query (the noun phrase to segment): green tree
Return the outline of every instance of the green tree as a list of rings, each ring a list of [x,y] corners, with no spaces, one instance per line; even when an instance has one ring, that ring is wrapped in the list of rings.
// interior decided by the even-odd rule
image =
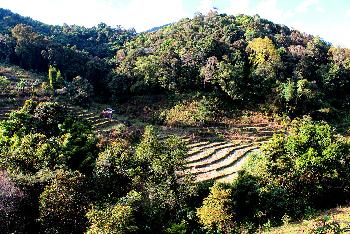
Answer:
[[[19,83],[18,81],[16,85],[16,86],[19,92],[20,91],[23,95],[26,85],[26,81],[24,79],[20,79]]]
[[[95,164],[94,175],[94,179],[96,188],[99,192],[99,197],[119,197],[127,192],[130,187],[131,183],[131,176],[129,173],[128,169],[132,168],[134,164],[134,156],[132,153],[132,149],[130,145],[127,141],[123,140],[116,140],[107,146],[104,151],[100,152]]]
[[[49,68],[48,74],[49,82],[51,89],[52,89],[54,93],[56,89],[60,88],[63,84],[64,80],[62,76],[60,71],[57,68],[50,65]]]
[[[86,189],[85,176],[77,172],[73,173],[63,171],[59,171],[51,184],[47,185],[41,195],[39,200],[40,222],[44,233],[81,233],[85,230],[87,221],[85,215],[87,211],[88,200],[85,194]]]
[[[220,231],[224,233],[231,233],[233,226],[233,217],[231,203],[231,190],[223,188],[219,184],[216,184],[210,189],[210,193],[208,197],[204,199],[202,207],[197,209],[197,217],[199,218],[199,222],[207,229],[211,231],[216,231],[216,230]]]
[[[312,122],[310,118],[305,118],[300,120],[294,120],[289,130],[289,134],[277,134],[263,147],[261,156],[251,161],[252,164],[248,167],[252,175],[258,177],[265,188],[272,192],[268,196],[280,193],[281,197],[278,196],[276,203],[285,203],[291,210],[298,211],[296,204],[305,204],[302,206],[323,207],[333,205],[345,199],[348,195],[348,189],[349,185],[348,181],[349,171],[347,165],[349,161],[350,144],[343,139],[336,136],[329,124]]]
[[[98,153],[97,146],[97,139],[92,132],[89,123],[80,121],[72,113],[66,112],[64,108],[57,103],[47,102],[38,103],[30,100],[27,100],[21,110],[17,111],[11,113],[9,120],[3,121],[0,125],[0,162],[5,164],[6,168],[17,169],[25,173],[35,173],[43,169],[48,168],[52,169],[56,166],[63,166],[75,170],[80,170],[86,172],[91,172]]]
[[[185,146],[179,138],[173,137],[160,141],[157,136],[155,129],[151,126],[147,126],[140,142],[136,148],[136,152],[133,159],[130,159],[129,163],[124,163],[124,165],[129,165],[132,167],[126,170],[131,179],[131,184],[135,192],[129,192],[126,196],[121,199],[122,204],[131,206],[136,212],[135,217],[142,217],[142,220],[137,219],[140,230],[158,232],[163,232],[167,228],[169,224],[176,220],[174,215],[181,210],[185,209],[186,205],[186,199],[193,195],[195,185],[186,177],[182,178],[180,182],[176,172],[183,170],[187,151]]]
[[[267,37],[263,38],[256,38],[253,40],[249,42],[247,49],[250,54],[249,59],[252,64],[256,66],[263,65],[276,66],[281,60],[280,56],[272,40]]]
[[[250,77],[252,80],[254,90],[254,94],[259,98],[264,98],[266,101],[266,97],[271,96],[271,91],[275,86],[278,79],[278,71],[281,65],[281,58],[272,40],[267,37],[263,38],[256,38],[249,42],[247,47],[247,51],[249,55],[250,66]]]
[[[43,71],[43,68],[46,67],[46,62],[41,54],[42,50],[44,50],[46,46],[46,42],[43,37],[34,31],[33,27],[27,25],[21,24],[17,24],[11,31],[12,35],[16,40],[15,53],[19,58],[19,62],[22,67],[29,69],[33,69]]]
[[[45,135],[37,133],[33,134],[31,133],[22,137],[15,136],[11,138],[10,142],[10,147],[8,147],[8,151],[4,151],[0,161],[9,169],[15,170],[19,170],[26,173],[35,173],[41,169],[50,167],[51,169],[55,164],[55,159],[58,158],[58,149],[54,142],[47,139]]]
[[[240,100],[244,97],[244,93],[242,88],[244,85],[245,63],[239,51],[231,55],[231,60],[228,56],[224,56],[224,60],[219,62],[216,57],[212,57],[208,58],[207,64],[201,69],[201,75],[204,79],[204,83],[210,83],[221,88],[221,90],[234,100]]]
[[[69,84],[68,89],[69,96],[72,102],[76,104],[84,106],[84,105],[88,105],[91,101],[93,96],[93,88],[92,86],[87,79],[85,79],[79,76],[78,76],[74,78],[73,78],[72,82]]]
[[[8,87],[9,86],[11,82],[10,81],[7,77],[3,76],[0,76],[0,87],[1,93],[7,93]]]
[[[89,220],[90,225],[87,232],[89,234],[117,234],[132,233],[136,233],[138,229],[136,225],[136,221],[133,214],[133,209],[129,206],[118,204],[114,206],[109,206],[103,209],[91,209],[86,215]]]

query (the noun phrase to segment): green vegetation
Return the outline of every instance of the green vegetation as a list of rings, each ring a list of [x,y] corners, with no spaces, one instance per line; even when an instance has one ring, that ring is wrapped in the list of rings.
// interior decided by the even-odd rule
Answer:
[[[63,79],[63,78],[60,71],[54,67],[53,68],[50,64],[48,77],[50,86],[52,90],[55,90],[62,85]]]
[[[348,202],[349,173],[348,166],[350,143],[334,135],[329,125],[322,123],[314,123],[308,118],[291,122],[289,135],[280,134],[276,135],[263,146],[261,153],[252,154],[243,170],[230,184],[223,188],[216,185],[211,188],[211,194],[204,199],[202,207],[197,210],[197,215],[201,223],[208,229],[229,233],[235,231],[263,229],[268,226],[281,224],[286,218],[296,220],[315,214],[317,210],[331,207]],[[318,227],[317,230],[332,228],[330,221],[322,227]],[[325,231],[319,231],[314,233],[325,233]]]
[[[321,39],[255,16],[238,15],[232,16],[211,11],[208,15],[196,14],[193,19],[186,19],[137,35],[133,29],[112,28],[102,23],[91,29],[74,25],[52,26],[0,9],[0,231],[6,233],[254,233],[258,232],[297,233],[302,230],[311,233],[341,233],[346,231],[348,208],[341,208],[341,213],[317,217],[326,209],[349,204],[350,178],[349,105],[350,49],[334,47]]]
[[[276,233],[299,233],[303,232],[310,233],[346,233],[349,229],[349,212],[350,212],[349,208],[340,207],[338,208],[332,209],[328,211],[322,212],[315,217],[311,219],[298,222],[289,222],[287,219],[283,226],[276,228],[270,229],[269,232],[273,234]]]
[[[273,23],[257,16],[251,17],[242,15],[232,16],[213,12],[208,15],[198,15],[191,19],[185,19],[152,33],[143,33],[128,43],[117,53],[117,68],[113,77],[113,88],[118,88],[111,93],[128,94],[138,94],[166,92],[186,93],[190,90],[213,92],[231,100],[231,105],[238,107],[264,105],[271,111],[288,114],[293,116],[303,114],[316,114],[319,109],[327,107],[338,108],[345,108],[348,102],[348,95],[342,91],[337,94],[334,90],[346,90],[349,71],[348,63],[349,57],[348,49],[335,48],[325,41]]]
[[[161,141],[157,138],[154,128],[150,126],[146,127],[141,141],[135,145],[123,138],[118,138],[109,141],[98,147],[97,138],[93,135],[89,124],[78,119],[73,112],[68,112],[59,103],[45,102],[38,103],[28,100],[21,110],[11,113],[10,118],[0,124],[0,167],[7,169],[8,177],[2,178],[1,183],[8,183],[13,182],[12,186],[18,186],[18,193],[26,193],[25,197],[32,202],[32,209],[37,211],[30,214],[22,211],[27,207],[12,207],[2,211],[7,215],[14,213],[29,222],[18,226],[14,225],[15,220],[0,224],[9,232],[16,231],[24,231],[33,225],[44,232],[53,233],[70,232],[79,233],[87,230],[92,233],[99,233],[101,228],[110,233],[124,233],[124,231],[142,230],[142,232],[162,231],[166,229],[171,223],[186,217],[187,200],[195,195],[196,186],[185,179],[180,183],[175,172],[182,170],[187,151],[181,140],[176,137],[170,137]],[[89,210],[92,205],[97,208]],[[105,220],[106,214],[110,220]],[[10,194],[2,194],[6,197]]]
[[[215,98],[203,96],[202,98],[199,98],[185,101],[177,104],[169,109],[165,109],[159,114],[160,122],[164,122],[164,124],[172,126],[193,126],[207,124],[214,121],[216,113],[216,107],[219,101]]]
[[[243,15],[233,16],[212,12],[207,15],[197,15],[192,19],[184,19],[153,32],[142,33],[136,36],[133,30],[114,29],[102,23],[92,29],[76,26],[49,26],[24,18],[1,9],[2,21],[0,58],[25,68],[44,72],[55,69],[60,72],[67,85],[78,75],[92,85],[95,100],[112,100],[126,95],[184,93],[196,91],[214,93],[222,99],[229,99],[232,105],[239,108],[262,105],[270,111],[292,115],[311,114],[316,116],[321,108],[347,109],[349,84],[347,80],[350,72],[348,49],[334,47],[317,37],[313,37],[274,23],[256,16],[252,17]],[[57,88],[50,77],[50,87]]]
[[[211,189],[209,196],[203,200],[203,206],[197,209],[197,215],[201,223],[209,230],[214,231],[217,229],[224,233],[231,232],[230,228],[230,224],[232,225],[231,221],[233,217],[232,216],[230,204],[230,197],[231,189],[222,189],[216,183]]]

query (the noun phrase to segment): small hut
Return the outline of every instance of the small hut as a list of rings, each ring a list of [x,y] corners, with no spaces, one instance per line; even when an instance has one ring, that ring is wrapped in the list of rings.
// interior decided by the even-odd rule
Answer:
[[[113,114],[114,110],[111,108],[107,108],[103,110],[102,110],[100,114],[100,117],[108,118],[112,119]]]

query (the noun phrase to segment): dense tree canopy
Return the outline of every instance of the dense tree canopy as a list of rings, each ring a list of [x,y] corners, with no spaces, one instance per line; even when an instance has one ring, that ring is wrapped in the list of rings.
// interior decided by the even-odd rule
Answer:
[[[100,117],[87,112],[78,116],[70,109],[76,109],[73,105],[88,106],[94,101],[130,100],[130,96],[145,95],[150,103],[156,95],[168,98],[169,107],[155,111],[139,103],[136,108],[151,112],[156,123],[173,126],[172,130],[191,126],[190,143],[195,136],[192,131],[198,131],[212,146],[197,144],[198,149],[217,147],[205,160],[216,157],[215,162],[222,162],[228,158],[219,158],[219,153],[230,148],[223,143],[211,142],[211,129],[222,139],[234,129],[221,130],[231,125],[231,119],[223,118],[223,126],[198,130],[203,125],[212,124],[214,118],[223,113],[231,113],[240,108],[254,107],[295,117],[307,114],[315,115],[327,110],[348,110],[350,101],[350,49],[337,48],[321,39],[255,16],[218,14],[215,10],[206,15],[199,14],[140,34],[119,27],[113,28],[103,23],[91,28],[74,25],[52,26],[0,9],[0,61],[15,64],[32,71],[47,74],[47,81],[42,83],[42,92],[48,94],[44,98],[57,100],[43,102],[27,100],[19,110],[11,112],[6,120],[0,122],[0,230],[9,233],[203,233],[227,233],[240,232],[240,225],[247,225],[249,229],[256,230],[259,225],[272,221],[277,225],[285,214],[298,219],[311,210],[346,202],[350,193],[349,142],[335,135],[331,127],[323,122],[313,122],[310,118],[296,119],[288,126],[288,131],[274,135],[259,152],[251,155],[244,169],[230,184],[218,184],[194,183],[195,179],[183,172],[191,169],[186,162],[188,151],[185,143],[180,137],[167,135],[161,137],[156,128],[139,122],[131,127],[127,121],[105,119],[94,126],[119,123],[113,130],[100,131],[98,136],[88,121],[82,120],[82,115],[94,121]],[[7,88],[13,86],[24,96],[27,82],[21,77],[13,77],[4,70],[0,77],[1,96],[6,96]],[[258,134],[271,133],[264,122],[262,127],[252,127]],[[257,140],[250,131],[246,138]],[[241,152],[238,148],[227,153]],[[192,169],[200,169],[203,165],[199,164]],[[108,132],[109,138],[102,136]],[[238,157],[234,163],[242,161]],[[213,167],[212,172],[220,170]]]
[[[347,62],[349,58],[348,50],[334,47],[320,38],[305,34],[282,25],[275,24],[256,15],[252,17],[244,15],[232,16],[212,12],[207,15],[198,14],[192,19],[183,19],[176,23],[164,27],[154,32],[140,34],[134,39],[126,43],[124,47],[117,52],[117,67],[111,84],[111,89],[117,89],[121,93],[138,94],[142,93],[177,92],[187,92],[191,90],[218,92],[242,103],[251,104],[268,104],[271,109],[292,114],[311,113],[323,107],[339,107],[347,104],[349,87],[347,86],[348,74]],[[334,90],[339,90],[343,95],[341,99],[335,100],[338,95]]]
[[[15,14],[8,10],[0,9],[0,60],[16,64],[26,69],[31,69],[40,72],[47,72],[50,66],[54,66],[60,70],[65,80],[70,81],[76,76],[80,76],[89,81],[95,88],[95,93],[101,97],[108,98],[109,93],[106,89],[108,82],[108,75],[113,66],[113,58],[120,47],[128,40],[132,39],[136,34],[133,29],[126,30],[118,26],[114,28],[101,23],[95,27],[90,28],[74,25],[52,26]]]
[[[319,38],[299,32],[261,18],[257,15],[253,16],[242,15],[232,16],[213,11],[206,15],[198,14],[192,19],[187,18],[160,28],[136,35],[135,30],[125,30],[120,27],[113,28],[102,23],[91,29],[74,25],[50,26],[12,13],[1,9],[0,58],[20,65],[26,68],[46,72],[50,64],[59,69],[65,80],[70,82],[75,76],[80,76],[91,84],[96,95],[104,99],[115,98],[123,95],[152,94],[171,92],[179,93],[197,91],[215,92],[241,104],[267,104],[271,110],[292,114],[312,113],[324,107],[343,107],[347,105],[349,85],[349,49],[336,48]]]

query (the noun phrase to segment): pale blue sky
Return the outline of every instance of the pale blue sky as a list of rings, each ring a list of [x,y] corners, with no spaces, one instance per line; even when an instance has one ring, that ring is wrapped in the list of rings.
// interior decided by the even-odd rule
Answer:
[[[320,36],[335,45],[345,46],[350,48],[350,0],[0,0],[0,7],[9,9],[15,12],[49,24],[76,24],[90,27],[96,25],[100,22],[104,22],[112,26],[121,25],[126,28],[134,27],[138,32],[146,30],[152,27],[174,22],[184,17],[191,17],[197,12],[207,13],[212,7],[217,7],[220,13],[235,14],[242,13],[251,15],[258,14],[262,17],[277,23],[281,23],[308,33]]]

